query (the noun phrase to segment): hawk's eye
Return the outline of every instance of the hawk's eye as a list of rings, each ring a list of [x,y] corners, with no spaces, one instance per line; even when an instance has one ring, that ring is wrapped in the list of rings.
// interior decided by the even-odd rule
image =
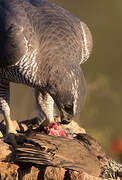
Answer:
[[[67,113],[72,114],[73,112],[73,106],[68,104],[66,105],[64,105],[64,109]]]

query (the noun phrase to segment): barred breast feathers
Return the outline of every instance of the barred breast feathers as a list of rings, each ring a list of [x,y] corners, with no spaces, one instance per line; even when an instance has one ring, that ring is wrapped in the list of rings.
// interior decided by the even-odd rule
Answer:
[[[20,60],[17,64],[16,62],[16,66],[19,66],[19,71],[22,75],[24,79],[23,78],[23,82],[25,78],[27,80],[31,83],[32,83],[36,81],[36,77],[38,69],[37,60],[36,62],[37,51],[38,53],[38,48],[36,48],[34,49],[25,36],[24,36],[26,51],[24,55]]]

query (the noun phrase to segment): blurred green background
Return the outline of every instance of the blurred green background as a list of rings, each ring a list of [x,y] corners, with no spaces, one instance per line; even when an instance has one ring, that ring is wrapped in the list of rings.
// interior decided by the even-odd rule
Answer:
[[[94,44],[92,55],[88,61],[81,66],[83,70],[87,84],[87,96],[86,101],[80,115],[79,121],[80,125],[84,127],[88,133],[94,137],[108,150],[113,138],[120,136],[122,137],[122,82],[121,84],[122,76],[122,38],[121,34],[122,30],[122,0],[101,0],[103,1],[93,0],[50,0],[50,2],[54,2],[68,10],[87,24],[92,32]],[[12,118],[19,120],[30,118],[35,114],[32,93],[30,88],[19,85],[12,84],[11,93]]]

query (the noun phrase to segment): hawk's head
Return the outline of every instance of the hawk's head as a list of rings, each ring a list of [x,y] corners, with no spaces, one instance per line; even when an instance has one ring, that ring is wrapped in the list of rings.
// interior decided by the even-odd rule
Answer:
[[[62,68],[56,69],[56,71],[52,71],[56,73],[51,73],[50,79],[49,82],[48,91],[54,100],[60,112],[61,118],[62,123],[66,123],[64,124],[71,122],[72,118],[73,117],[79,112],[80,112],[82,105],[84,102],[85,97],[86,93],[86,86],[84,76],[80,66],[74,65],[69,66],[68,64],[68,67],[66,66]]]

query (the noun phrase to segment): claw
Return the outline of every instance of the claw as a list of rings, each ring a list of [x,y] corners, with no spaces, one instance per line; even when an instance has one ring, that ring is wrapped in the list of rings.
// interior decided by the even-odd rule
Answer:
[[[17,147],[16,136],[16,134],[10,133],[6,135],[4,139],[5,142],[10,144],[14,146],[15,147]]]

